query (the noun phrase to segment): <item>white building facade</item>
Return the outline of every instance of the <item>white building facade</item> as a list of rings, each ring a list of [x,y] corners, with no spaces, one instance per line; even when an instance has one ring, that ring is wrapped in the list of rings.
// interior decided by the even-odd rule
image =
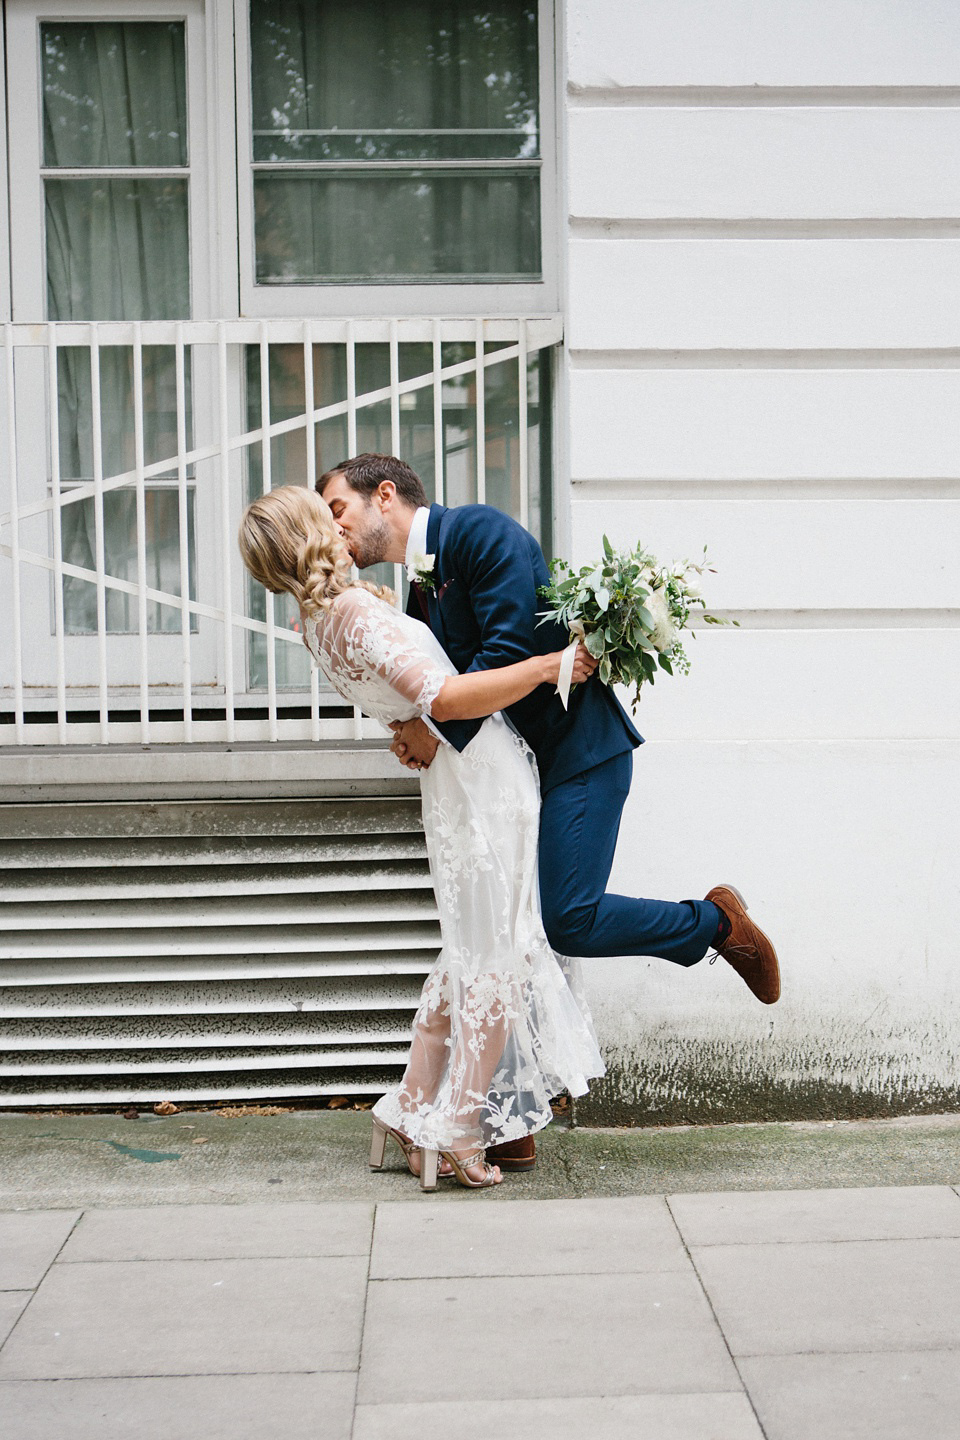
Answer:
[[[881,1113],[957,1106],[960,1021],[957,777],[960,439],[960,12],[947,0],[500,0],[492,5],[203,0],[62,5],[6,0],[0,300],[5,323],[2,447],[0,841],[7,871],[0,995],[5,1103],[373,1093],[396,1071],[417,986],[437,944],[412,785],[371,727],[310,676],[292,614],[245,583],[233,540],[245,500],[273,484],[302,483],[357,449],[397,450],[447,504],[486,499],[531,527],[549,552],[588,561],[604,535],[672,557],[710,549],[709,606],[739,625],[698,635],[690,677],[661,681],[639,707],[643,734],[614,873],[614,888],[681,899],[728,880],[740,887],[781,950],[785,996],[774,1010],[758,1007],[723,964],[677,971],[659,960],[588,962],[610,1074],[579,1107],[582,1119],[658,1122]]]

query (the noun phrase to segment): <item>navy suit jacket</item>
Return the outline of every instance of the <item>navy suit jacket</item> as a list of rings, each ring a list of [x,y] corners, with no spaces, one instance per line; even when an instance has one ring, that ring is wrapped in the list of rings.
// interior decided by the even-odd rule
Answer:
[[[421,592],[427,615],[416,592],[411,588],[407,613],[427,622],[460,673],[497,668],[566,647],[569,636],[556,622],[539,623],[545,604],[536,590],[549,582],[549,571],[538,543],[523,527],[502,512],[488,505],[469,505],[450,509],[435,504],[430,508],[426,550],[434,556],[435,588]],[[567,711],[551,685],[542,685],[505,712],[536,755],[542,792],[643,742],[610,688],[595,678],[572,689]],[[461,752],[480,728],[482,720],[440,722],[438,729]]]

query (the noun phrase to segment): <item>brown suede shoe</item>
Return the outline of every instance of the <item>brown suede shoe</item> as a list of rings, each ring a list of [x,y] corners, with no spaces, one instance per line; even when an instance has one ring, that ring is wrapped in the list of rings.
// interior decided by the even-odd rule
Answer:
[[[764,1004],[773,1004],[779,999],[781,991],[778,961],[774,946],[766,935],[747,915],[747,906],[741,894],[732,886],[723,885],[712,888],[705,898],[715,904],[731,923],[730,935],[718,948],[718,954],[727,961],[741,977],[754,995]]]
[[[536,1149],[534,1137],[529,1135],[520,1139],[494,1146],[487,1147],[485,1155],[488,1164],[498,1165],[503,1172],[511,1172],[528,1171],[534,1169],[536,1164]]]

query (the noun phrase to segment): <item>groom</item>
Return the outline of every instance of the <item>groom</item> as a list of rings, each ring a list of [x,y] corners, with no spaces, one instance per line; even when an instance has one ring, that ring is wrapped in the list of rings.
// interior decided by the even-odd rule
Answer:
[[[631,785],[633,749],[643,742],[611,689],[593,678],[571,691],[567,710],[551,686],[542,686],[504,713],[536,755],[542,796],[539,859],[542,918],[554,950],[568,956],[657,956],[688,967],[713,948],[735,969],[758,1000],[771,1005],[781,994],[777,958],[769,938],[749,919],[743,899],[729,886],[715,886],[703,901],[672,902],[606,893],[623,807]],[[536,591],[550,579],[539,544],[519,524],[492,506],[471,505],[450,509],[429,502],[419,477],[401,459],[368,453],[345,461],[319,478],[316,487],[330,507],[356,565],[362,569],[382,561],[404,563],[421,578],[412,584],[407,612],[428,623],[459,672],[490,669],[566,647],[568,636],[556,623],[537,623],[543,604]],[[481,720],[437,722],[411,721],[397,727],[392,749],[411,769],[428,767],[440,742],[437,733],[462,752],[482,724]],[[535,1155],[532,1137],[488,1153],[504,1168],[532,1168]]]

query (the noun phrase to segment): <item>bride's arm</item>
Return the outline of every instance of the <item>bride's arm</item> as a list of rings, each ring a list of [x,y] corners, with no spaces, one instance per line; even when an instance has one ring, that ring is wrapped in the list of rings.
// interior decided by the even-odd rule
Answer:
[[[421,623],[396,615],[392,608],[363,588],[350,587],[335,598],[328,621],[322,628],[322,647],[331,659],[351,670],[378,674],[401,699],[437,721],[483,718],[517,702],[541,685],[557,682],[564,651],[535,656],[498,669],[480,670],[461,675],[447,673],[416,638]],[[575,657],[572,679],[574,683],[588,679],[597,663],[580,644]],[[336,664],[332,664],[332,678],[337,684]]]
[[[479,671],[448,677],[430,706],[429,715],[437,721],[486,717],[515,703],[529,694],[541,684],[557,684],[563,650],[545,655],[540,655],[497,669]],[[597,663],[581,643],[577,649],[573,668],[572,683],[584,682],[594,672]]]

